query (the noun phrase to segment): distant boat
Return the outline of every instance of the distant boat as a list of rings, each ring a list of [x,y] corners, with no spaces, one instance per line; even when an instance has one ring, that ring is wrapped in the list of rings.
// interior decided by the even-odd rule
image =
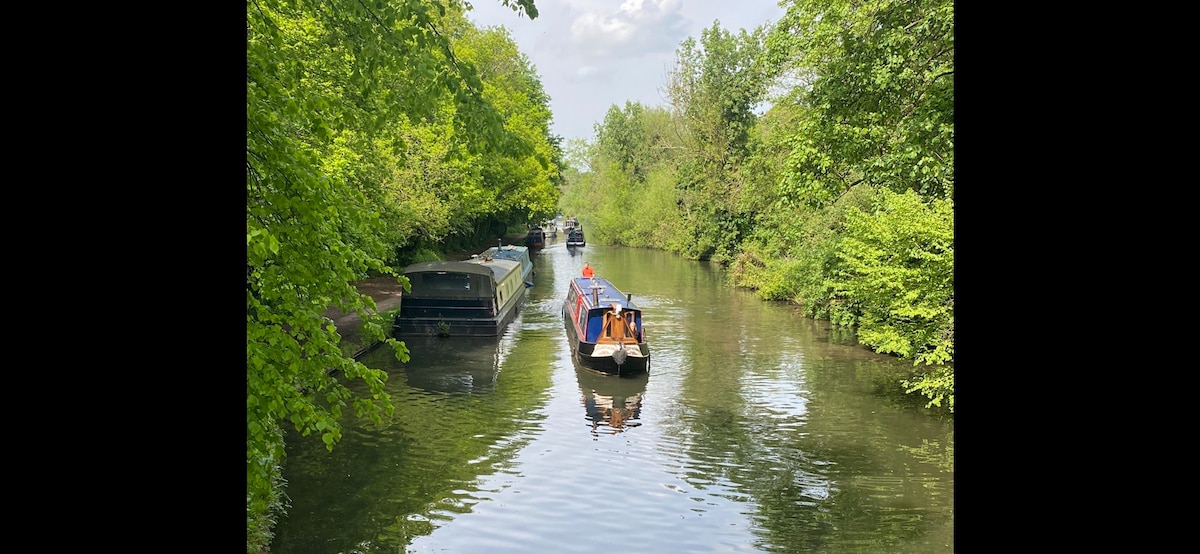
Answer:
[[[545,238],[545,231],[539,226],[534,226],[529,229],[526,238],[526,246],[530,248],[541,248],[544,246]]]
[[[631,296],[624,295],[607,279],[599,277],[576,277],[571,280],[562,308],[562,312],[572,355],[580,366],[607,374],[620,376],[633,375],[648,370],[650,354],[643,327],[642,310],[632,303]]]
[[[514,320],[527,294],[527,288],[521,260],[478,256],[468,261],[443,261],[416,263],[405,268],[404,274],[410,281],[412,291],[402,293],[400,310],[394,321],[393,334],[398,336],[411,335],[468,336],[496,336],[501,334],[508,323]]]
[[[573,229],[568,234],[566,244],[569,247],[583,247],[587,245],[582,231],[578,229]]]

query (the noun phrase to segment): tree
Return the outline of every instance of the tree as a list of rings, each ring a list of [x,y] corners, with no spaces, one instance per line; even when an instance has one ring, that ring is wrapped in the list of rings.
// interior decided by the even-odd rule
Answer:
[[[763,62],[770,78],[790,81],[792,88],[775,100],[767,121],[786,113],[789,123],[755,145],[746,173],[767,210],[758,217],[770,228],[746,243],[735,267],[736,282],[757,288],[761,296],[802,303],[806,315],[824,317],[837,324],[857,325],[860,343],[926,365],[921,377],[902,382],[907,392],[921,392],[937,405],[947,399],[953,412],[953,189],[953,101],[953,0],[874,0],[866,3],[841,0],[790,0],[785,14],[768,34]]]
[[[817,206],[827,205],[859,182],[898,191],[911,190],[930,198],[949,198],[953,193],[953,141],[954,45],[953,0],[875,0],[865,3],[842,0],[793,0],[767,40],[768,56],[775,75],[791,70],[815,76],[805,100],[813,113],[795,133],[782,188],[786,195]]]
[[[481,31],[468,29],[458,43],[462,58],[473,60],[484,82],[484,97],[495,106],[504,119],[506,131],[521,139],[529,148],[516,155],[493,153],[482,156],[480,162],[483,179],[493,191],[489,204],[496,215],[508,221],[538,222],[555,214],[559,193],[557,184],[561,179],[561,155],[559,143],[550,133],[552,115],[549,105],[549,97],[544,91],[535,69],[503,27],[493,27]]]
[[[450,40],[438,30],[447,18],[461,17],[462,4],[456,0],[418,0],[367,4],[353,0],[254,0],[247,3],[247,510],[248,552],[269,543],[271,518],[281,506],[277,489],[286,425],[305,435],[317,432],[331,449],[340,437],[339,416],[349,406],[360,416],[376,418],[392,409],[383,388],[385,373],[365,367],[341,351],[335,326],[321,313],[332,304],[359,314],[365,322],[364,336],[389,343],[399,359],[407,360],[407,350],[401,342],[384,338],[382,319],[370,297],[358,294],[351,282],[372,273],[395,275],[385,259],[402,229],[388,227],[412,212],[382,210],[376,203],[389,196],[388,182],[405,160],[402,153],[410,122],[427,120],[449,105],[448,122],[465,151],[517,153],[530,146],[505,129],[502,116],[483,96],[483,86],[473,66],[456,58]],[[537,13],[532,0],[499,0],[534,19]],[[366,384],[367,395],[354,397],[344,383],[357,378]]]
[[[699,43],[689,36],[676,51],[676,64],[668,79],[667,91],[682,142],[686,147],[677,173],[680,191],[681,231],[690,237],[682,253],[687,257],[728,261],[735,255],[738,245],[754,226],[751,214],[740,211],[743,182],[736,169],[748,155],[747,140],[756,119],[754,110],[766,96],[767,73],[759,61],[765,32],[762,28],[749,32],[743,29],[736,34],[723,30],[715,20],[711,27],[702,31]]]

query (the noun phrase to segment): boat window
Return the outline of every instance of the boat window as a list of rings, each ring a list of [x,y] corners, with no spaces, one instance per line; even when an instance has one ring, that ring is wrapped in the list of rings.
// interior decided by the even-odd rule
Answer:
[[[483,276],[453,272],[421,272],[408,275],[411,285],[411,291],[408,295],[414,297],[433,297],[472,298],[480,294],[488,294],[488,287],[484,286]]]
[[[470,290],[470,275],[459,273],[421,273],[419,281],[422,288],[432,290]]]

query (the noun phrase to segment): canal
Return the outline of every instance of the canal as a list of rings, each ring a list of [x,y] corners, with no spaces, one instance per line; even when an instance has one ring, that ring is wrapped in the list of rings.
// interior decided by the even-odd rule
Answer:
[[[801,317],[792,305],[762,302],[748,292],[724,286],[721,268],[660,251],[595,245],[566,249],[560,235],[534,256],[535,283],[520,315],[500,338],[407,338],[412,360],[402,365],[385,349],[376,349],[361,361],[386,371],[395,413],[378,424],[345,415],[342,441],[329,453],[318,436],[290,435],[284,471],[289,512],[278,521],[272,554],[411,553],[796,552],[941,553],[954,551],[954,419],[923,408],[923,401],[896,393],[895,376],[910,373],[912,363],[873,353],[855,342],[853,332]],[[560,311],[569,278],[579,274],[585,260],[642,307],[652,356],[649,374],[635,379],[606,378],[576,367],[571,360]]]

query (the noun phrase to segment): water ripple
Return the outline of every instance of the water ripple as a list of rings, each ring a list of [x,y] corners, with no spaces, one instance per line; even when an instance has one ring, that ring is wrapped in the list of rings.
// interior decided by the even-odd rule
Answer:
[[[412,341],[413,359],[408,365],[374,360],[387,370],[395,414],[376,424],[345,419],[342,442],[330,453],[317,436],[291,438],[285,471],[292,509],[280,525],[271,554],[438,552],[471,553],[726,552],[953,552],[953,421],[935,419],[877,396],[877,383],[865,378],[905,364],[870,353],[827,326],[799,320],[788,309],[724,287],[720,270],[651,251],[586,247],[574,252],[552,245],[535,256],[536,277],[525,307],[504,335],[487,340]],[[566,281],[586,260],[629,290],[645,312],[652,353],[651,371],[645,381],[590,380],[572,364],[559,311]],[[613,409],[628,408],[628,417],[612,420]]]

